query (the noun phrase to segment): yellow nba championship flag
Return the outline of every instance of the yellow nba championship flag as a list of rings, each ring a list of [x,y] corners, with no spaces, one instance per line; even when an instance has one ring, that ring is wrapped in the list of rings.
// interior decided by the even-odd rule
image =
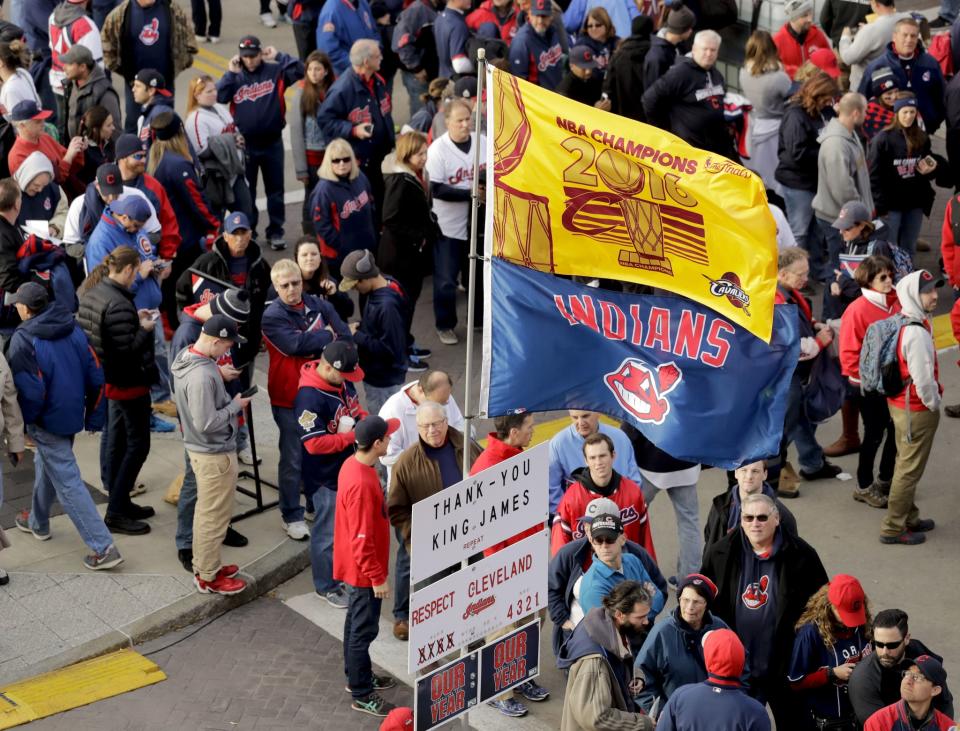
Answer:
[[[659,129],[575,102],[491,67],[487,77],[488,126],[487,173],[487,253],[520,265],[551,273],[628,280],[672,291],[710,307],[765,341],[770,341],[776,280],[776,226],[768,207],[761,178],[721,156],[698,149]]]

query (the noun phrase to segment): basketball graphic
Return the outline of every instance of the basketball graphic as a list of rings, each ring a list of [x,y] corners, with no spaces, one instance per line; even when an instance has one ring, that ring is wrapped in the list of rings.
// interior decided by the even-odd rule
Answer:
[[[638,194],[644,188],[644,172],[641,166],[628,157],[606,149],[598,155],[595,165],[597,172],[602,181],[613,191],[628,197]]]
[[[500,176],[506,176],[519,165],[531,137],[531,131],[516,78],[510,75],[507,80],[498,79],[499,83],[495,85],[495,93],[496,103],[501,113],[495,120],[494,140],[494,174]]]

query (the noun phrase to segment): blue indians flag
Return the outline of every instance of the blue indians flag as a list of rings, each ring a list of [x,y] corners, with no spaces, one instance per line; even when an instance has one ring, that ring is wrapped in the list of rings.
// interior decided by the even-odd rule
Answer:
[[[584,286],[492,257],[489,267],[485,318],[491,327],[485,329],[481,408],[491,417],[523,408],[533,412],[575,408],[601,412],[635,425],[652,443],[679,459],[730,469],[751,460],[774,455],[779,450],[789,384],[798,359],[799,341],[795,307],[776,306],[771,340],[768,344],[699,303],[681,297],[629,295]]]

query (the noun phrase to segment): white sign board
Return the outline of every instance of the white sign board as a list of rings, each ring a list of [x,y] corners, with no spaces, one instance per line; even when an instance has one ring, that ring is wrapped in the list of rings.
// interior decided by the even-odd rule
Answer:
[[[549,443],[543,443],[413,504],[411,535],[411,582],[419,582],[547,519]]]
[[[413,673],[453,651],[545,607],[547,602],[548,532],[543,531],[413,593],[410,598],[408,671]]]

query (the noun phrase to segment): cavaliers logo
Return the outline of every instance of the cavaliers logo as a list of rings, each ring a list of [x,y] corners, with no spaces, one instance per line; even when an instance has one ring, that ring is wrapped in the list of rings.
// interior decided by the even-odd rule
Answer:
[[[639,422],[658,425],[663,423],[670,411],[670,401],[665,397],[682,381],[682,371],[672,362],[657,366],[655,370],[636,358],[627,358],[616,371],[608,374],[604,378],[604,382],[619,404]]]
[[[763,576],[758,582],[754,582],[748,585],[741,596],[744,605],[749,609],[754,610],[759,609],[766,605],[769,597],[767,591],[769,580],[769,576]]]
[[[725,297],[733,307],[744,310],[745,314],[750,315],[749,309],[750,299],[749,295],[742,289],[739,276],[733,272],[726,272],[718,279],[714,280],[705,274],[703,275],[710,283],[710,293],[717,297]]]

